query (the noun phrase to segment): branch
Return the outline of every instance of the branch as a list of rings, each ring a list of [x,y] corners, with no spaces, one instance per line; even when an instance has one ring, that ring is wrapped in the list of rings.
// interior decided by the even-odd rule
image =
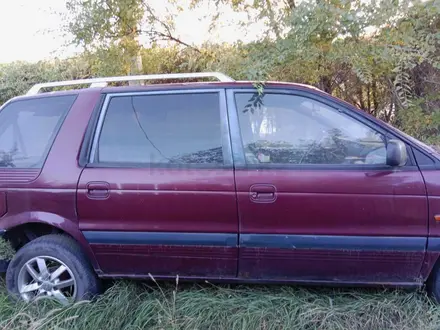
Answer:
[[[438,85],[440,85],[440,82],[438,82],[431,80],[424,79],[424,80],[426,83],[430,83]]]
[[[157,17],[152,8],[148,5],[143,2],[142,3],[145,9],[153,20],[157,22],[164,27],[168,34],[171,35],[171,31],[170,27]]]
[[[166,33],[158,31],[157,31],[152,28],[150,32],[144,31],[138,31],[141,33],[145,33],[150,35],[150,36],[154,35],[159,36],[165,39],[166,40],[170,40],[176,42],[176,43],[184,46],[194,50],[202,55],[202,51],[196,47],[187,43],[180,39],[174,36],[173,35],[170,26],[157,17],[152,8],[144,2],[142,2],[143,5],[146,11],[149,15],[152,20],[159,23],[164,29],[165,29]]]
[[[105,0],[105,3],[112,14],[114,14],[114,10],[112,5],[110,4],[109,0]]]
[[[194,50],[195,51],[201,54],[202,54],[202,51],[196,47],[187,43],[180,39],[171,35],[172,34],[166,34],[161,32],[155,31],[154,33],[168,40],[174,41],[175,42],[179,44]]]
[[[296,7],[295,0],[286,0],[287,4],[291,10],[295,9]]]
[[[277,38],[278,39],[280,39],[280,31],[277,23],[275,20],[275,16],[270,0],[267,0],[265,1],[268,13],[270,24],[271,24]]]
[[[398,105],[401,109],[405,109],[406,108],[402,102],[401,101],[397,93],[396,92],[395,87],[393,83],[389,77],[387,79],[388,84],[393,96]]]

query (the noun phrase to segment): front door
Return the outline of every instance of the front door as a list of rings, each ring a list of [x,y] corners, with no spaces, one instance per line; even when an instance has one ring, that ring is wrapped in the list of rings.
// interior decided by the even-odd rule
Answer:
[[[91,150],[90,162],[81,175],[78,192],[78,213],[81,229],[91,245],[101,269],[106,275],[165,276],[202,276],[227,277],[236,276],[238,223],[234,181],[224,91],[218,90],[198,90],[120,94],[108,95],[97,125],[97,129]]]
[[[239,276],[277,280],[348,282],[415,282],[419,276],[426,244],[427,228],[427,201],[423,179],[412,157],[404,167],[392,168],[386,165],[386,142],[391,136],[367,119],[326,97],[314,92],[269,90],[266,86],[265,94],[260,96],[253,91],[229,91],[230,121],[236,170],[235,175],[238,195],[240,231]]]

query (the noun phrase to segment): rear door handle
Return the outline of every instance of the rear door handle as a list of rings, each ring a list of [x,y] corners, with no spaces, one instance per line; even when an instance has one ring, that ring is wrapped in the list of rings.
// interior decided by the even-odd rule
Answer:
[[[276,187],[272,185],[268,184],[255,184],[250,187],[250,200],[256,203],[270,203],[275,202],[275,201],[277,197]]]
[[[105,199],[109,197],[110,191],[110,187],[109,183],[105,182],[90,182],[86,185],[87,195],[88,197],[92,199]]]

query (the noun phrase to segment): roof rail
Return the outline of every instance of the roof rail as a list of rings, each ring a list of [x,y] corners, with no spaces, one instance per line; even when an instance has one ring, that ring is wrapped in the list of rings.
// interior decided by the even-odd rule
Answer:
[[[86,84],[90,85],[90,88],[97,87],[106,87],[108,83],[115,82],[140,81],[145,80],[177,79],[200,78],[215,78],[222,82],[232,82],[236,80],[220,72],[198,72],[196,73],[185,73],[163,74],[141,75],[97,78],[66,81],[53,82],[36,84],[28,91],[26,95],[36,95],[44,88],[50,88],[68,86],[81,85]]]

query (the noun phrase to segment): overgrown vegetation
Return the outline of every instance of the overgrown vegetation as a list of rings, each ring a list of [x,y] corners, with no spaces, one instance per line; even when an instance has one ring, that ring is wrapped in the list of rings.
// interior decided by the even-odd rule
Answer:
[[[237,79],[294,81],[314,85],[357,106],[366,111],[429,143],[440,143],[440,0],[373,0],[369,1],[353,0],[267,0],[263,1],[243,0],[215,0],[220,9],[218,13],[212,13],[213,25],[222,20],[221,5],[232,6],[235,10],[248,13],[244,26],[258,19],[266,22],[266,29],[262,31],[260,39],[250,44],[237,43],[232,45],[220,44],[190,45],[174,34],[173,14],[183,10],[174,0],[168,0],[171,15],[161,18],[147,0],[71,0],[66,1],[72,14],[65,27],[74,37],[74,42],[84,46],[84,53],[76,58],[35,63],[16,63],[0,66],[0,103],[27,90],[34,83],[54,80],[137,73],[193,72],[211,70],[222,71]],[[147,37],[151,43],[151,48],[144,48],[138,42],[140,36]],[[209,0],[192,0],[193,7]],[[159,46],[159,41],[168,41],[167,47]]]
[[[9,241],[3,238],[0,238],[0,260],[11,260],[15,254],[15,252],[16,252],[12,246]]]
[[[104,329],[132,330],[137,329],[220,329],[228,329],[273,330],[277,329],[376,330],[392,329],[401,330],[432,330],[440,328],[440,310],[424,294],[415,292],[407,293],[396,291],[372,290],[355,291],[346,289],[309,289],[289,287],[240,286],[236,287],[205,285],[163,285],[159,287],[153,283],[119,282],[113,286],[91,306],[87,301],[68,307],[61,307],[53,301],[42,300],[32,304],[12,303],[6,296],[4,289],[0,290],[0,329],[10,330],[21,329],[73,329],[77,330]]]
[[[262,20],[267,24],[259,39],[251,43],[191,45],[176,36],[171,15],[161,18],[146,0],[67,0],[72,16],[65,27],[74,37],[74,41],[84,47],[84,52],[75,58],[27,63],[22,62],[0,65],[0,104],[17,95],[24,94],[34,83],[114,75],[212,71],[221,71],[237,79],[294,81],[314,85],[327,92],[339,97],[429,143],[440,144],[440,0],[421,1],[417,0],[263,0],[193,0],[194,7],[208,1],[219,5],[218,13],[212,13],[213,26],[222,20],[221,5],[226,5],[248,14],[244,25],[250,25],[255,20]],[[28,305],[12,302],[7,298],[4,286],[0,286],[0,329],[294,329],[397,329],[440,329],[440,310],[423,293],[374,290],[315,290],[290,287],[236,287],[204,285],[165,286],[161,288],[132,282],[118,282],[92,305],[84,302],[64,309],[49,300]],[[176,0],[167,0],[173,14],[182,10]],[[138,41],[140,36],[149,38],[150,48],[143,47]],[[0,255],[12,253],[0,240]]]

